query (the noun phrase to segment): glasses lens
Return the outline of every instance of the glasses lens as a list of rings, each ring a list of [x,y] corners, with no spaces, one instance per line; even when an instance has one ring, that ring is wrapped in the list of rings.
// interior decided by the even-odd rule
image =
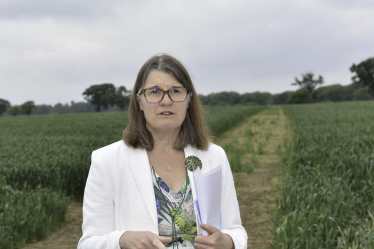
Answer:
[[[155,88],[151,89],[147,89],[145,92],[145,96],[147,101],[150,102],[157,102],[161,101],[163,95],[163,91],[159,89]]]
[[[145,93],[145,97],[148,102],[151,103],[157,103],[161,101],[164,95],[164,91],[160,89],[156,88],[152,88],[150,89],[146,89],[144,93]],[[186,89],[182,87],[178,88],[173,88],[169,90],[169,96],[173,102],[181,102],[185,100],[186,100],[187,94],[187,89]]]
[[[185,88],[181,87],[179,88],[173,88],[169,90],[169,95],[173,102],[174,101],[184,101],[186,98],[187,94],[187,90]]]

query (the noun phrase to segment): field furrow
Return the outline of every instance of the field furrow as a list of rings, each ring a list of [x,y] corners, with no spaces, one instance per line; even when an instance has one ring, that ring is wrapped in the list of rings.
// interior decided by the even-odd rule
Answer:
[[[269,220],[276,207],[276,198],[279,197],[283,174],[280,161],[287,145],[291,138],[290,122],[285,116],[280,108],[274,107],[249,118],[240,126],[225,133],[216,143],[226,149],[230,162],[231,168],[234,170],[239,169],[239,172],[233,172],[241,214],[242,223],[248,234],[248,247],[253,249],[266,248],[266,244],[264,241],[270,242],[272,238],[271,230],[269,228]]]

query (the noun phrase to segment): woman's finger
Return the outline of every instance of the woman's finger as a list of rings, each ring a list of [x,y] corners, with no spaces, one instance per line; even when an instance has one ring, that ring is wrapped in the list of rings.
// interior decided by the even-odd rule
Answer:
[[[160,249],[166,249],[165,245],[157,238],[155,238],[152,242],[152,244],[155,248]]]
[[[156,236],[152,238],[151,237],[151,242],[154,247],[158,249],[166,249],[165,245],[163,244],[167,244],[171,242],[173,240],[169,237]]]
[[[201,224],[201,228],[202,228],[209,233],[209,236],[201,236],[203,235],[196,236],[195,241],[195,248],[197,249],[214,248],[221,249],[233,248],[234,246],[233,242],[230,236],[221,232],[220,230],[213,226],[206,224]]]
[[[195,242],[194,247],[197,249],[207,249],[212,248],[210,246],[203,244],[199,244]]]
[[[215,238],[214,238],[211,236],[204,236],[200,235],[195,237],[195,245],[198,244],[202,245],[206,245],[211,246],[215,244]]]
[[[173,238],[169,237],[158,236],[159,240],[164,244],[168,244],[173,240],[171,239]]]
[[[208,224],[201,223],[200,225],[202,229],[203,229],[208,232],[209,236],[210,235],[216,232],[221,231],[215,227]]]

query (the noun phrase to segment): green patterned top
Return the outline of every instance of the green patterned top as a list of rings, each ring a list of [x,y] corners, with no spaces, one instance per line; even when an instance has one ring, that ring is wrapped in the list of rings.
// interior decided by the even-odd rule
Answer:
[[[186,174],[186,178],[181,190],[177,193],[170,189],[167,185],[155,171],[151,165],[152,176],[154,188],[157,209],[159,234],[161,236],[172,237],[173,226],[172,225],[172,219],[171,215],[175,215],[174,220],[177,235],[170,244],[164,245],[168,248],[191,248],[195,248],[194,245],[195,238],[197,234],[196,220],[192,195],[192,191],[189,182],[188,174]]]

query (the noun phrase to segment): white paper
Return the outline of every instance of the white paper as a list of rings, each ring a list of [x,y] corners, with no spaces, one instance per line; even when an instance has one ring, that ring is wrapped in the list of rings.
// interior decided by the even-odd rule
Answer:
[[[197,197],[197,199],[195,203],[198,208],[197,212],[201,223],[208,224],[217,228],[221,230],[221,200],[222,178],[222,169],[221,167],[206,175],[201,175],[200,170],[194,171],[194,179]],[[205,230],[201,230],[204,236],[208,236],[209,234]]]

